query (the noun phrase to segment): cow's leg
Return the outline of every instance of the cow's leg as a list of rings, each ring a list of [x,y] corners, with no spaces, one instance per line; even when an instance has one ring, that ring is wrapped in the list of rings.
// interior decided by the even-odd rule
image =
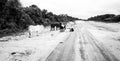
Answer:
[[[50,31],[52,31],[52,27],[51,26]]]
[[[53,26],[53,31],[55,31],[55,26]]]
[[[39,36],[39,31],[37,31],[37,35],[35,36]]]
[[[51,28],[51,31],[53,31],[53,28]]]
[[[55,27],[54,26],[53,31],[55,31]]]
[[[56,28],[58,27],[55,26],[55,32],[57,29]]]
[[[50,26],[50,31],[52,31],[52,23]]]
[[[29,38],[31,38],[31,32],[29,30],[28,34],[29,32]]]

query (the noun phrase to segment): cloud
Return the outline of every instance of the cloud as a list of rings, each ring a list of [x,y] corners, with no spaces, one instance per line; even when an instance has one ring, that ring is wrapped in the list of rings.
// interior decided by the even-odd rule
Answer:
[[[51,11],[57,14],[63,14],[61,13],[66,14],[73,16],[81,18],[87,18],[95,15],[106,14],[108,13],[113,14],[119,14],[120,10],[119,12],[120,8],[119,9],[120,4],[120,0],[21,0],[21,1],[23,5],[24,6],[28,6],[34,4],[38,5],[41,9],[48,9],[46,10]]]

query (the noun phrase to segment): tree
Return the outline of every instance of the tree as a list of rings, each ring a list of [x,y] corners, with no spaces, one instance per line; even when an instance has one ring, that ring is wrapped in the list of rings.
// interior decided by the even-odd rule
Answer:
[[[20,4],[19,0],[8,0],[8,3],[7,1],[6,6],[10,7],[11,8],[17,8],[21,7],[21,2]]]
[[[0,0],[0,14],[2,12],[4,8],[7,1],[8,0]]]

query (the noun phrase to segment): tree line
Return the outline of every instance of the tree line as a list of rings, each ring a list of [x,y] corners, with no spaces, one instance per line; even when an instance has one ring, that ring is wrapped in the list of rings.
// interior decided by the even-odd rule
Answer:
[[[98,21],[102,22],[113,23],[114,22],[115,23],[120,22],[120,15],[110,14],[105,14],[103,15],[99,15],[92,17],[88,18],[89,22],[90,20],[93,21]]]
[[[0,34],[7,33],[16,32],[18,31],[27,29],[29,25],[40,25],[49,26],[51,23],[56,22],[67,22],[76,20],[79,19],[71,16],[69,16],[66,14],[62,14],[58,15],[51,13],[53,12],[49,12],[45,9],[41,10],[37,5],[32,5],[28,7],[23,7],[19,1],[20,0],[0,0],[0,7],[1,5],[0,10]]]

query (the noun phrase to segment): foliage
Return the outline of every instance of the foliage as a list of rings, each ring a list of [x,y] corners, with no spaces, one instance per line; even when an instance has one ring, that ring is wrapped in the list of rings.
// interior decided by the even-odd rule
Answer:
[[[104,14],[106,15],[100,15],[89,18],[88,19],[88,20],[95,21],[108,22],[120,22],[120,15],[108,14]]]
[[[7,33],[16,32],[18,31],[27,29],[29,25],[39,25],[37,24],[41,25],[48,26],[51,24],[49,23],[56,22],[67,22],[76,20],[79,18],[75,18],[67,15],[62,14],[60,15],[53,14],[52,12],[49,12],[45,9],[42,10],[35,5],[32,5],[28,7],[22,7],[21,2],[20,4],[19,0],[1,0],[0,3],[0,7],[1,5],[0,10],[0,31],[1,35],[3,33]]]

